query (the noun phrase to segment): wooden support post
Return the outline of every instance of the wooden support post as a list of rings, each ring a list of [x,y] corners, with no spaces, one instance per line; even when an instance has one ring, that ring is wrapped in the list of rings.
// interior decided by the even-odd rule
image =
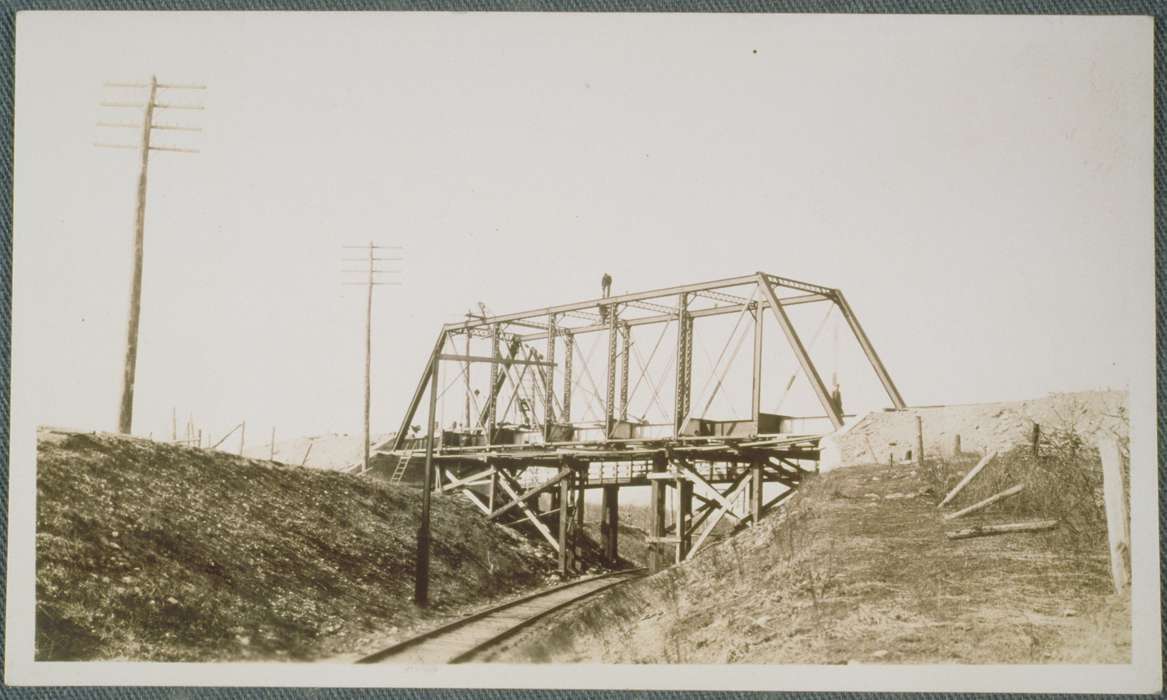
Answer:
[[[602,490],[601,522],[600,526],[603,556],[606,565],[613,567],[617,565],[619,561],[618,547],[619,499],[619,485],[605,485]]]
[[[762,512],[763,502],[763,489],[764,485],[763,474],[763,466],[759,463],[753,463],[751,467],[750,506],[751,520],[750,525],[753,526],[759,522]]]
[[[588,478],[588,466],[585,462],[574,471],[575,491],[575,501],[574,524],[572,532],[572,541],[573,565],[577,570],[582,567],[586,485]]]
[[[571,561],[571,549],[569,545],[569,538],[570,516],[568,505],[571,498],[572,478],[570,477],[560,480],[558,497],[559,505],[559,512],[558,519],[559,523],[558,538],[559,549],[558,556],[558,573],[562,579],[566,579],[570,574],[573,563]]]
[[[676,532],[678,539],[676,558],[677,563],[684,561],[688,554],[692,541],[692,533],[691,524],[693,493],[693,482],[683,478],[676,481],[675,486],[677,493],[676,522]]]
[[[1103,466],[1104,500],[1106,512],[1110,559],[1113,583],[1116,593],[1120,593],[1129,585],[1129,580],[1126,559],[1129,553],[1130,542],[1126,500],[1124,496],[1121,453],[1116,439],[1111,435],[1102,434],[1098,440],[1098,447]]]
[[[240,438],[239,455],[242,456],[244,452],[245,442],[245,420],[240,425]]]
[[[272,428],[269,455],[269,461],[274,461],[275,445],[275,440],[276,428],[273,426]]]
[[[1039,456],[1039,450],[1041,431],[1040,425],[1035,422],[1032,428],[1031,443],[1032,456],[1036,458]]]
[[[496,505],[498,485],[498,475],[497,468],[493,468],[491,472],[488,497],[488,502],[489,512],[493,513],[495,511]]]
[[[916,426],[916,462],[918,466],[922,467],[924,464],[923,432],[922,417],[918,415],[915,416]]]
[[[665,482],[660,479],[653,479],[650,486],[650,511],[649,534],[650,538],[662,538],[665,533]],[[660,543],[650,540],[647,544],[646,565],[650,573],[655,573],[665,567],[665,561]],[[654,458],[653,471],[658,472],[665,471],[667,467],[664,457]]]
[[[952,456],[955,458],[959,458],[962,453],[961,436],[958,432],[953,438],[952,449]]]

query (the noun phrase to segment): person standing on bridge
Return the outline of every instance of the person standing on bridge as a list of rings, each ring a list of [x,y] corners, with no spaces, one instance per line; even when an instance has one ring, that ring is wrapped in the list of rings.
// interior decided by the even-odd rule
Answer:
[[[608,273],[604,273],[601,280],[602,292],[602,299],[609,299],[612,281],[612,277]],[[600,305],[600,311],[601,319],[606,321],[608,309],[606,305]]]

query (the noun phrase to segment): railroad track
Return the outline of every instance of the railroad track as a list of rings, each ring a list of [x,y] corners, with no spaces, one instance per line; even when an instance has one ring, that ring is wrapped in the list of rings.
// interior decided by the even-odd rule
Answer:
[[[644,575],[644,568],[609,573],[570,582],[490,608],[409,639],[357,660],[356,663],[460,663],[474,660],[479,655],[533,623],[554,612],[608,589]]]

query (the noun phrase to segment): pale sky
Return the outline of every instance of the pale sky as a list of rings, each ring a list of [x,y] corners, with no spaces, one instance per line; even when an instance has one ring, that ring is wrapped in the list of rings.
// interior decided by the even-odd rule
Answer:
[[[709,15],[309,14],[20,14],[18,22],[14,274],[14,401],[37,423],[110,431],[116,427],[127,308],[137,155],[93,146],[94,141],[133,143],[134,131],[98,129],[96,121],[138,118],[97,108],[102,99],[135,99],[132,91],[102,90],[103,81],[205,82],[208,92],[166,97],[206,103],[206,111],[166,113],[166,122],[201,125],[200,135],[164,133],[156,141],[199,148],[200,154],[154,153],[151,162],[134,432],[168,437],[172,408],[217,435],[246,419],[249,444],[282,437],[360,430],[364,291],[341,285],[341,243],[404,245],[403,286],[377,290],[374,322],[373,431],[394,430],[440,326],[482,302],[501,313],[597,297],[601,273],[611,273],[618,293],[765,271],[843,289],[909,405],[1035,398],[1054,391],[1128,387],[1153,336],[1151,22],[1134,18],[946,18]],[[842,328],[836,367],[829,324],[814,349],[824,375],[838,370],[849,412],[887,405]],[[775,372],[765,401],[771,409],[795,361],[769,342]],[[808,337],[823,312],[796,317]],[[719,352],[725,339],[710,338],[697,355]],[[739,388],[721,410],[749,400]],[[602,348],[591,374],[604,375]]]

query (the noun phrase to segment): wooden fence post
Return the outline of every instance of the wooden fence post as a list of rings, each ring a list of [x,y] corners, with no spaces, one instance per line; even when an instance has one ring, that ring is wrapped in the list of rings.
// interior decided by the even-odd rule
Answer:
[[[915,417],[916,421],[916,462],[918,466],[922,467],[924,463],[923,434],[922,417],[918,415]]]
[[[1104,495],[1107,523],[1112,576],[1116,593],[1121,593],[1129,583],[1126,558],[1129,552],[1129,538],[1127,512],[1127,506],[1124,496],[1122,468],[1122,458],[1116,438],[1112,435],[1103,433],[1098,439],[1098,447],[1103,467]]]

